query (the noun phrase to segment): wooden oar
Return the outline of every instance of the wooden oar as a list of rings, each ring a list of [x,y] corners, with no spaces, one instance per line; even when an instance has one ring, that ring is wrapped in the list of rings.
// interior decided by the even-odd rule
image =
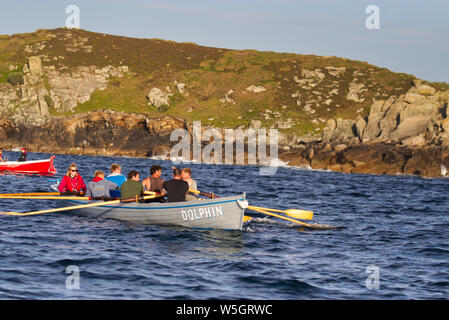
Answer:
[[[11,195],[5,196],[1,196],[0,194],[0,199],[26,199],[26,200],[30,199],[49,200],[94,200],[89,197],[71,196],[13,196],[15,195],[9,196]]]
[[[72,196],[0,196],[0,199],[18,199],[31,200],[29,199],[38,200],[101,200],[105,201],[118,200],[121,198],[117,197],[92,197]]]
[[[24,196],[34,197],[38,200],[37,196],[69,196],[71,195],[80,197],[79,196],[69,192],[65,193],[55,192],[43,192],[41,193],[14,193],[0,194],[0,198],[15,197],[19,197]],[[146,195],[155,195],[158,193],[151,191],[144,191],[145,196]],[[55,199],[65,199],[62,197],[52,197]],[[90,199],[87,197],[85,197],[85,199]],[[82,195],[83,193],[79,194]]]
[[[345,228],[342,226],[335,226],[319,224],[310,224],[306,223],[293,219],[288,218],[277,214],[266,211],[267,210],[260,209],[258,209],[262,207],[251,206],[248,206],[247,209],[248,209],[268,215],[282,219],[299,224],[312,229],[318,229],[323,230],[330,229],[334,229]],[[212,193],[208,193],[197,190],[189,189],[190,192],[213,198],[219,196],[216,196]],[[287,210],[281,210],[271,209],[274,211],[287,212]],[[253,217],[249,217],[247,218],[251,218]]]
[[[218,198],[220,197],[215,195],[212,193],[208,193],[201,191],[193,189],[189,189],[189,192],[202,195],[210,198]]]
[[[296,209],[291,209],[283,210],[267,208],[255,206],[248,206],[248,209],[259,209],[268,211],[273,212],[278,212],[283,213],[291,217],[298,219],[308,220],[312,220],[313,218],[313,212],[311,211]]]
[[[312,229],[322,229],[320,230],[329,229],[333,229],[344,228],[341,226],[335,226],[316,224],[310,224],[306,223],[296,220],[292,219],[276,214],[264,210],[253,208],[251,208],[251,210],[258,212],[275,217],[292,222],[299,224]],[[248,206],[248,209],[250,209],[250,206]]]
[[[159,197],[159,195],[152,195],[150,196],[142,196],[134,198],[114,200],[112,201],[99,202],[81,205],[65,207],[52,209],[43,210],[30,212],[21,213],[17,212],[0,212],[0,214],[5,215],[25,216],[56,212],[73,210],[91,207],[100,206],[104,205],[117,204],[121,202],[131,202],[140,200],[144,200]]]
[[[40,193],[10,193],[0,194],[0,196],[32,196],[49,195],[47,196],[54,195],[61,195],[61,193],[59,192],[42,192]]]
[[[296,209],[279,210],[277,209],[266,208],[254,206],[248,206],[248,209],[254,208],[257,209],[284,213],[286,215],[296,219],[311,220],[313,219],[313,212],[311,211]],[[211,198],[217,198],[220,196],[217,196],[212,193],[208,193],[197,190],[191,189],[189,189],[189,193],[190,192],[202,195]]]
[[[70,196],[68,195],[77,196],[82,196],[86,193],[82,192],[61,192],[63,193],[57,192],[39,192],[35,193],[10,193],[0,194],[0,196],[52,196],[50,195],[56,196],[60,195],[65,196]]]

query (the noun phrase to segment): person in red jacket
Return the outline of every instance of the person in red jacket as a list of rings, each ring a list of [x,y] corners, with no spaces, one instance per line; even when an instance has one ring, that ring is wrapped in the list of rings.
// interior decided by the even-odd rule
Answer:
[[[85,193],[86,191],[86,186],[83,179],[79,174],[75,163],[72,163],[69,167],[66,174],[61,181],[61,182],[58,187],[58,190],[62,193],[68,192],[77,194],[80,193]]]

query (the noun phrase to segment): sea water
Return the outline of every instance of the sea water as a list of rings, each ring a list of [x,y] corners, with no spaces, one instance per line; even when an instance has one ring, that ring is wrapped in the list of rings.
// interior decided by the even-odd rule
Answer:
[[[274,175],[261,175],[258,166],[239,166],[190,163],[184,165],[190,167],[200,190],[223,196],[245,193],[251,205],[282,209],[304,209],[314,211],[314,222],[345,227],[337,230],[307,230],[294,223],[247,211],[247,215],[254,217],[241,231],[197,230],[175,227],[139,225],[108,219],[97,219],[75,216],[71,212],[24,216],[0,216],[0,299],[289,299],[449,299],[448,194],[449,179],[425,179],[413,176],[396,176],[349,174],[279,167]],[[7,174],[0,174],[0,193],[50,192],[51,179],[62,178],[71,162],[75,162],[86,183],[92,179],[95,170],[107,171],[113,162],[121,164],[124,174],[136,169],[146,178],[152,164],[162,165],[164,179],[170,179],[172,162],[145,158],[56,155],[55,164],[58,173],[53,177]],[[0,211],[30,211],[59,207],[60,202],[52,200],[30,200],[0,199]],[[48,154],[29,153],[29,159],[46,159]]]

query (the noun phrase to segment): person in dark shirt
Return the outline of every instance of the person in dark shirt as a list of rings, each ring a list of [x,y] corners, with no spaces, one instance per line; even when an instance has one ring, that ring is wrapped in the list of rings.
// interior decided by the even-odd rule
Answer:
[[[175,202],[186,201],[186,195],[189,189],[188,183],[181,178],[181,171],[178,167],[173,170],[173,179],[168,181],[164,181],[163,185],[163,189],[165,189],[167,194],[167,202]]]
[[[16,161],[21,162],[27,161],[26,160],[27,154],[26,149],[27,148],[22,148],[21,151],[22,152],[18,160]]]

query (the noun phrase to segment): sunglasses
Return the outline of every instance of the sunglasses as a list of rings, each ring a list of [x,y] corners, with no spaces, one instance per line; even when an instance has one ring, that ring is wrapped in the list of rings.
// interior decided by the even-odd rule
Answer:
[[[69,171],[73,172],[78,172],[78,170],[76,169],[72,170]]]

